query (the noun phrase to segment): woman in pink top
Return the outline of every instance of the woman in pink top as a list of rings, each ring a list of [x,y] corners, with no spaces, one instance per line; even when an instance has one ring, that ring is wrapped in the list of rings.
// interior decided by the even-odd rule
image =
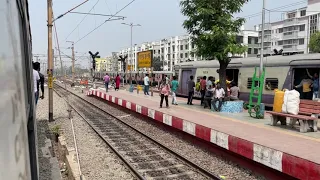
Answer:
[[[115,79],[116,86],[115,90],[119,90],[120,86],[120,83],[121,79],[119,75],[118,73]]]
[[[168,108],[169,106],[168,101],[168,97],[170,93],[170,88],[169,84],[167,84],[165,80],[164,80],[161,85],[160,88],[160,93],[161,99],[160,104],[160,108],[162,108],[163,100],[164,98],[166,102],[166,107]]]

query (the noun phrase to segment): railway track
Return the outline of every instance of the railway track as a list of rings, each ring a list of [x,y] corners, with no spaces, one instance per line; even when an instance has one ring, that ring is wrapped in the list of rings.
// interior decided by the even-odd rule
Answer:
[[[70,105],[89,125],[119,157],[138,179],[170,179],[174,180],[176,179],[191,180],[214,179],[220,179],[219,177],[211,173],[191,162],[177,153],[166,147],[160,143],[137,130],[133,127],[125,123],[115,116],[105,111],[75,94],[67,90],[56,84],[55,84],[54,89],[58,94],[60,96],[68,96]]]

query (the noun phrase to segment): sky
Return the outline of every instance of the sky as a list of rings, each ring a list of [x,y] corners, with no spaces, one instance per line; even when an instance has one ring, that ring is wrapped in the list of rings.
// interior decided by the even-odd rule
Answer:
[[[109,17],[99,16],[88,16],[82,21],[85,15],[75,14],[68,14],[56,21],[56,25],[60,49],[64,54],[71,55],[71,49],[67,49],[72,44],[65,41],[74,41],[76,54],[79,56],[83,55],[88,56],[88,51],[94,52],[98,51],[102,57],[111,56],[111,52],[117,52],[126,47],[130,47],[130,27],[120,23],[130,23],[139,24],[142,26],[133,28],[133,44],[139,44],[146,42],[154,41],[173,36],[187,34],[182,25],[185,18],[181,13],[181,9],[179,5],[180,0],[137,0],[116,15],[126,17],[124,20],[108,21],[86,37],[83,37],[104,22]],[[47,0],[29,0],[29,9],[33,42],[33,54],[47,54]],[[90,0],[75,10],[75,12],[87,12],[103,14],[114,14],[133,0]],[[248,18],[251,15],[261,13],[263,0],[251,0],[242,8],[242,12],[234,15],[234,17],[246,17],[245,29],[253,29],[254,25],[261,24],[261,14]],[[291,5],[283,8],[277,10],[286,11],[303,7],[307,5],[307,0],[266,0],[266,9],[274,9],[282,6]],[[85,0],[53,0],[53,9],[55,17],[59,16]],[[266,22],[281,20],[283,12],[272,12],[266,11]],[[80,58],[76,63],[84,67],[88,66],[88,58]],[[72,62],[68,59],[63,59],[67,65]],[[56,41],[54,37],[52,46],[56,47]],[[40,61],[46,61],[44,57],[40,57]]]

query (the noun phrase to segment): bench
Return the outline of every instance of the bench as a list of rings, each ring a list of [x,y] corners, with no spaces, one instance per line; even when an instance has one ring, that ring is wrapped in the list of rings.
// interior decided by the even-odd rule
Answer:
[[[290,118],[290,125],[292,128],[294,124],[299,120],[300,126],[300,132],[305,133],[311,127],[314,131],[315,133],[317,130],[317,126],[318,116],[320,113],[320,102],[313,101],[309,100],[302,100],[300,101],[299,110],[299,114],[297,115],[293,115],[291,114],[268,111],[268,113],[272,115],[271,118],[271,124],[272,126],[276,126],[279,120],[281,123],[281,125],[286,125],[286,117]]]

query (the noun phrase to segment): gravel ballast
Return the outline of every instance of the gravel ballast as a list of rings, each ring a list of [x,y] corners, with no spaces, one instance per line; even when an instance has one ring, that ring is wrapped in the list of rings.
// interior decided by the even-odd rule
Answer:
[[[191,161],[215,174],[219,175],[224,176],[228,179],[251,180],[261,179],[265,179],[265,178],[255,175],[250,171],[241,167],[236,164],[232,162],[215,155],[207,150],[194,145],[189,141],[182,138],[181,133],[175,132],[168,132],[165,128],[143,118],[132,115],[128,112],[122,111],[113,106],[109,105],[105,102],[101,101],[97,98],[89,97],[82,93],[78,90],[73,90],[89,101],[100,107],[108,112],[118,116],[120,119],[133,126],[142,132],[153,138],[157,140],[166,146],[182,155]]]
[[[76,112],[72,111],[73,118],[73,122],[77,143],[80,161],[81,170],[86,179],[95,180],[107,179],[118,180],[129,179],[134,179],[133,175],[130,172],[122,163],[121,161],[105,143],[91,128]],[[64,136],[69,149],[74,148],[74,143],[72,130],[71,123],[68,117],[67,107],[67,103],[54,92],[53,96],[54,102],[54,122],[50,122],[48,126],[53,127],[58,124],[61,128],[62,137]],[[48,116],[48,100],[46,96],[46,99],[42,100],[38,103],[38,107],[37,115],[42,116]],[[47,94],[47,88],[45,94]]]

